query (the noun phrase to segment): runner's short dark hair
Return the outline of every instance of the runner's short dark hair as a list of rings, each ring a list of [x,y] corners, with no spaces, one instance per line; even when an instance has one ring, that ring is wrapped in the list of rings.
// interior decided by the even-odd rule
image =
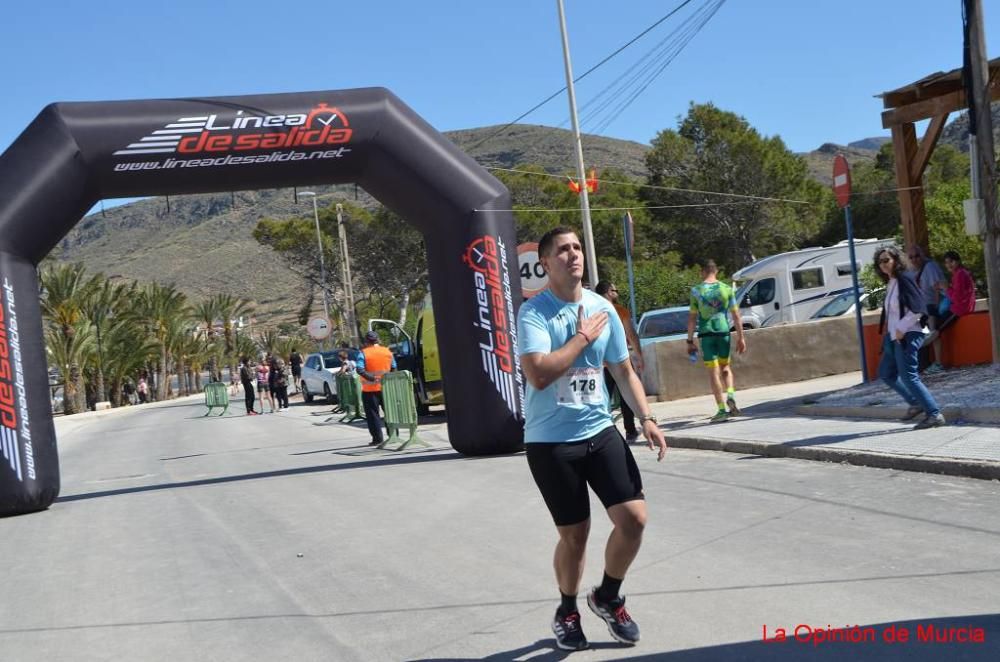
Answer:
[[[547,256],[551,250],[554,239],[557,236],[567,234],[576,234],[576,230],[565,226],[559,226],[546,232],[539,241],[538,252],[539,256]]]

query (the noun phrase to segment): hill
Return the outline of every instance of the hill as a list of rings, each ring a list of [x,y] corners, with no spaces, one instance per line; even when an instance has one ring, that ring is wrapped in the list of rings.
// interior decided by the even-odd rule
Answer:
[[[868,139],[844,146],[831,143],[825,143],[817,149],[811,152],[801,154],[805,159],[810,173],[814,179],[824,184],[832,186],[832,175],[834,159],[838,153],[843,153],[852,167],[858,163],[873,160],[878,151],[877,147],[873,149],[862,147],[855,147],[851,145],[869,144],[879,139],[875,139]]]
[[[260,246],[250,234],[260,218],[288,218],[312,214],[309,200],[301,198],[296,205],[292,189],[266,190],[146,199],[88,215],[65,238],[50,257],[62,262],[83,262],[88,270],[119,279],[173,283],[192,299],[203,299],[217,292],[226,292],[255,302],[260,322],[293,321],[304,299],[305,287],[269,249]],[[450,132],[445,135],[486,167],[512,168],[524,164],[537,164],[554,173],[573,172],[575,159],[570,131],[526,124],[507,127],[488,127]],[[638,143],[594,136],[584,136],[583,147],[589,163],[600,169],[614,167],[638,178],[645,175],[644,156],[649,147]],[[321,195],[335,194],[365,206],[375,206],[375,200],[357,186],[310,187]]]
[[[308,200],[295,201],[292,189],[267,190],[147,199],[89,215],[70,232],[51,257],[60,261],[82,261],[90,271],[101,271],[114,278],[173,283],[192,298],[201,299],[217,292],[226,292],[255,302],[259,321],[292,321],[303,301],[305,289],[300,280],[250,235],[260,217],[287,218],[311,214]],[[461,130],[445,133],[457,146],[488,168],[513,168],[526,164],[536,164],[553,173],[573,173],[575,158],[570,130],[520,124]],[[582,140],[587,162],[600,170],[615,168],[635,177],[645,177],[645,156],[650,146],[635,142],[585,135]],[[833,158],[842,151],[852,164],[872,160],[887,137],[873,137],[841,145],[827,143],[803,155],[814,179],[831,185]],[[968,120],[964,112],[945,128],[940,142],[968,151]],[[357,186],[312,187],[321,195],[334,194],[370,207],[377,203]],[[993,106],[993,118],[1000,145],[1000,105]]]

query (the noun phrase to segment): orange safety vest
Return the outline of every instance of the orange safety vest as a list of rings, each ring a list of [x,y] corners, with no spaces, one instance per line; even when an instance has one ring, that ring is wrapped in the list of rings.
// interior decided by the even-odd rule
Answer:
[[[364,349],[363,353],[365,360],[365,373],[373,376],[375,380],[370,380],[361,374],[361,383],[363,392],[381,392],[381,380],[382,376],[391,370],[393,356],[391,352],[388,348],[378,345],[373,345]]]

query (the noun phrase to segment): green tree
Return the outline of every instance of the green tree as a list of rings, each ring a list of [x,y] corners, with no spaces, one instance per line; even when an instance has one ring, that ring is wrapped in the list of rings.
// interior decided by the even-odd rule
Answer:
[[[939,184],[933,193],[925,199],[925,210],[927,216],[931,255],[940,262],[944,252],[951,250],[955,251],[961,256],[963,263],[970,271],[979,286],[979,296],[984,296],[986,278],[984,248],[982,238],[977,235],[966,235],[963,206],[963,201],[970,196],[968,182],[959,181]]]
[[[182,324],[193,322],[193,317],[187,305],[186,296],[171,285],[162,285],[152,282],[140,291],[137,298],[136,315],[148,332],[155,340],[160,351],[157,381],[157,398],[163,401],[167,396],[169,379],[171,372],[171,359],[172,343],[178,338],[177,327]]]
[[[43,269],[40,278],[42,291],[41,309],[46,328],[45,332],[46,344],[52,366],[58,369],[64,382],[64,412],[68,414],[86,410],[84,374],[83,368],[90,357],[92,346],[90,339],[91,327],[84,310],[85,303],[96,286],[96,277],[88,277],[82,264],[53,264]]]
[[[221,346],[217,341],[219,331],[216,326],[216,321],[220,316],[217,297],[210,297],[194,304],[191,309],[192,314],[197,321],[199,325],[204,324],[205,328],[203,336],[207,344],[208,355],[206,356],[210,381],[221,381]]]
[[[780,137],[763,137],[740,116],[708,104],[692,104],[676,130],[662,130],[653,141],[653,149],[647,154],[648,182],[653,188],[643,192],[654,220],[653,229],[662,247],[679,252],[687,265],[712,257],[726,269],[732,270],[750,263],[758,257],[798,248],[820,229],[831,193],[810,177],[804,160],[787,149]],[[735,195],[730,197],[689,191],[707,191]],[[803,201],[804,205],[782,200]]]
[[[146,335],[141,326],[137,325],[133,316],[126,311],[120,316],[116,316],[110,323],[102,339],[104,350],[104,365],[110,393],[110,399],[114,406],[120,405],[122,386],[125,380],[135,376],[145,365],[156,357],[158,348],[153,339]]]

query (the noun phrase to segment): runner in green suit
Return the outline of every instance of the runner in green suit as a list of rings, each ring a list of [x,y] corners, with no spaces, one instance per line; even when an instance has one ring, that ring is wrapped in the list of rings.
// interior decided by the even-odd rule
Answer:
[[[687,342],[689,352],[695,352],[694,339],[696,325],[700,342],[703,362],[708,369],[711,387],[718,409],[712,420],[721,422],[731,416],[738,415],[740,411],[736,404],[733,372],[730,363],[731,344],[730,316],[737,335],[737,351],[742,354],[747,350],[738,305],[731,287],[717,280],[718,269],[714,261],[709,260],[702,269],[703,282],[693,288],[691,292]],[[723,379],[727,393],[723,396]]]

